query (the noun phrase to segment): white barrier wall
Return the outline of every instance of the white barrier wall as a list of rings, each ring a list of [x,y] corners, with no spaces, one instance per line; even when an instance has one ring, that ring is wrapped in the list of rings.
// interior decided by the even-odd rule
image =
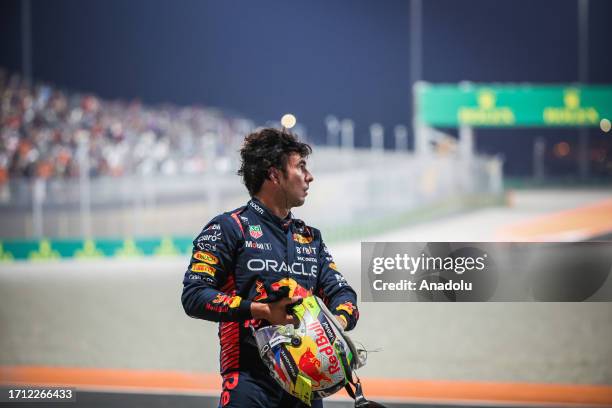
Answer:
[[[53,238],[82,237],[169,236],[185,235],[191,236],[198,232],[204,223],[218,213],[238,207],[248,200],[248,194],[234,170],[239,166],[236,157],[229,159],[231,170],[197,175],[102,178],[88,180],[85,186],[76,180],[28,181],[12,182],[8,196],[0,206],[0,219],[3,225],[1,236],[7,238],[37,238],[41,236]],[[333,230],[388,218],[421,208],[456,201],[475,196],[495,197],[502,194],[501,162],[497,159],[478,157],[469,162],[452,156],[431,156],[425,159],[406,153],[316,148],[309,165],[315,177],[306,204],[295,210],[295,215],[319,227]]]

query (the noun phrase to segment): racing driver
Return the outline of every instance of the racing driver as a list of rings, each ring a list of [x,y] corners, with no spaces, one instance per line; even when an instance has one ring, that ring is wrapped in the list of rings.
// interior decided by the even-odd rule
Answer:
[[[193,242],[192,256],[183,281],[182,303],[185,311],[191,317],[219,322],[220,354],[220,370],[223,380],[219,407],[303,407],[303,403],[283,390],[272,377],[259,355],[251,330],[268,325],[281,325],[297,323],[291,313],[291,305],[311,294],[320,296],[345,330],[351,330],[357,322],[356,294],[338,270],[322,239],[320,231],[293,217],[291,209],[304,204],[313,177],[307,168],[306,160],[312,151],[310,146],[297,140],[296,136],[284,129],[264,128],[248,135],[240,152],[242,162],[239,172],[251,198],[245,206],[217,216],[208,223]],[[322,407],[322,400],[313,400],[312,407]]]

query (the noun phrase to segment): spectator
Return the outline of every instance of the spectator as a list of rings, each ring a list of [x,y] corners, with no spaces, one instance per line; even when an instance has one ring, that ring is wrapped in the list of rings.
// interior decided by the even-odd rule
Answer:
[[[242,118],[230,118],[217,110],[205,108],[179,108],[171,105],[155,108],[144,106],[139,102],[104,101],[95,96],[67,92],[47,84],[29,86],[16,75],[10,75],[0,68],[0,189],[12,178],[73,178],[79,175],[78,149],[83,140],[88,145],[89,165],[88,173],[91,177],[193,173],[201,173],[212,167],[217,169],[225,167],[208,162],[213,158],[221,163],[228,161],[227,155],[235,151],[236,141],[247,127],[254,128],[252,122]]]

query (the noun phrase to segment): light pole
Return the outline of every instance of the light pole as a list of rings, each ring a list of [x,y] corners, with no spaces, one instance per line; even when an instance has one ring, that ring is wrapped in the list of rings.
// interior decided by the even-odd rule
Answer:
[[[413,96],[412,117],[412,131],[415,149],[418,155],[424,155],[427,150],[427,144],[426,133],[421,123],[419,122],[418,117],[417,87],[417,83],[422,80],[422,63],[421,59],[422,55],[422,0],[410,0],[410,76],[411,88]]]
[[[28,85],[31,85],[32,77],[32,62],[31,39],[31,4],[30,0],[22,0],[21,5],[22,5],[21,12],[21,34],[22,46],[22,67],[24,78]]]
[[[589,37],[588,27],[589,15],[589,0],[578,0],[578,79],[581,85],[585,85],[588,81]],[[590,173],[589,162],[589,129],[586,127],[579,127],[579,146],[578,150],[579,154],[578,160],[580,178],[584,180],[587,179]]]

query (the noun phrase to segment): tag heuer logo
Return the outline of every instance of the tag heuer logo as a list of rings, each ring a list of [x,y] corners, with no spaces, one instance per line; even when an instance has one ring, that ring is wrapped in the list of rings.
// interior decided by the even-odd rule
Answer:
[[[250,225],[249,228],[249,233],[252,238],[256,239],[260,238],[263,234],[262,230],[260,225]]]

